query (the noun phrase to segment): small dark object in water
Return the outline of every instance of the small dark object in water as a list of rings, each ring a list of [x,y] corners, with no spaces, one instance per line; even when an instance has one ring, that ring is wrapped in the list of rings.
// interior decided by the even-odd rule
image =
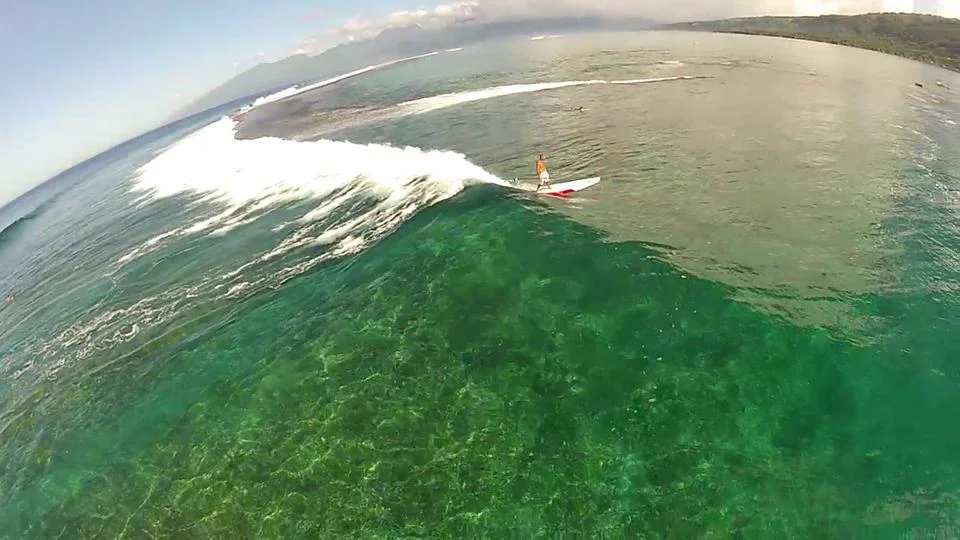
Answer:
[[[923,85],[921,83],[917,82],[913,83],[918,87],[923,88]]]

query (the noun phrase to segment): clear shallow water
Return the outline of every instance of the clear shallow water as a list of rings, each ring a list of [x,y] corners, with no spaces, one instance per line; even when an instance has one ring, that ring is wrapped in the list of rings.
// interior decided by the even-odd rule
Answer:
[[[195,126],[178,126],[130,154],[111,155],[22,227],[0,237],[3,285],[21,294],[0,312],[2,363],[0,516],[10,537],[82,536],[267,537],[309,534],[367,537],[486,537],[587,536],[899,537],[903,533],[956,535],[958,503],[957,436],[949,427],[958,412],[957,197],[957,96],[949,90],[912,87],[935,78],[960,86],[951,74],[902,60],[823,45],[730,36],[658,34],[557,39],[494,45],[396,66],[253,110],[237,119],[238,143],[226,120],[169,149]],[[602,184],[569,202],[530,199],[495,184],[527,172],[536,153],[547,152],[554,178],[604,175]],[[468,92],[515,84],[592,80],[632,80],[685,75],[704,79],[543,89],[456,104]],[[369,117],[329,124],[325,113],[345,105],[376,108]],[[439,94],[448,106],[400,116],[398,105]],[[319,133],[352,145],[249,138],[268,134],[307,141]]]

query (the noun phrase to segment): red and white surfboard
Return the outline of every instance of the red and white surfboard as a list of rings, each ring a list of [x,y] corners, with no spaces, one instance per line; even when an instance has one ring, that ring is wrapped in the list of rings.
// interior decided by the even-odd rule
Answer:
[[[523,186],[522,189],[540,194],[549,195],[559,197],[564,197],[572,193],[583,190],[596,184],[600,181],[600,177],[594,177],[583,179],[567,182],[551,184],[536,191],[536,185],[528,186]]]

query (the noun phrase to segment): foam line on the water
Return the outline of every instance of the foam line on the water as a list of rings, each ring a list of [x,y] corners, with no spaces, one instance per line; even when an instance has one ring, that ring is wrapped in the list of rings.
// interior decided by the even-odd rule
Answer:
[[[225,117],[187,137],[139,169],[134,179],[136,189],[159,198],[190,192],[205,194],[231,204],[257,202],[267,198],[322,197],[334,189],[364,178],[383,193],[392,196],[402,195],[402,191],[411,178],[426,176],[444,185],[459,185],[462,180],[470,178],[483,182],[502,183],[500,179],[468,161],[461,153],[439,150],[424,150],[411,146],[401,147],[379,144],[357,144],[345,141],[322,140],[316,141],[295,141],[272,137],[253,139],[235,139],[236,121]]]
[[[255,223],[282,205],[285,212],[299,211],[279,227],[270,227],[277,240],[238,263],[188,279],[184,283],[128,306],[116,307],[83,324],[76,324],[30,350],[31,354],[44,355],[67,351],[55,365],[46,366],[43,376],[54,378],[65,367],[101,349],[134,339],[146,329],[157,327],[182,316],[198,302],[241,297],[284,283],[321,263],[363,251],[428,206],[454,196],[470,183],[508,184],[455,152],[324,140],[307,142],[268,138],[239,140],[235,136],[236,121],[225,117],[172,145],[136,172],[131,189],[139,195],[142,206],[164,198],[185,197],[195,202],[185,210],[191,218],[151,237],[118,258],[110,273],[120,273],[126,264],[160,250],[176,250],[182,239],[226,234],[237,227]]]
[[[620,80],[603,80],[599,79],[533,83],[506,85],[477,90],[465,91],[438,95],[414,100],[402,103],[396,106],[397,116],[403,116],[420,114],[470,102],[483,100],[512,95],[536,92],[562,88],[593,85],[631,85],[708,78],[708,76],[673,76],[666,77]]]
[[[249,105],[241,109],[241,112],[246,112],[254,108],[323,87],[366,73],[401,63],[433,56],[439,54],[439,50],[428,53],[402,58],[368,66],[321,81],[304,86],[294,85],[290,87],[257,99]],[[460,49],[452,49],[444,52],[452,52]]]

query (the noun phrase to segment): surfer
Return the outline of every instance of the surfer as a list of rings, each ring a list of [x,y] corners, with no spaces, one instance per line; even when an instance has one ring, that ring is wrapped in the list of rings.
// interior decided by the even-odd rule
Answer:
[[[537,192],[541,187],[545,186],[549,187],[550,180],[545,158],[543,154],[540,154],[536,164],[536,172],[538,179],[538,184],[536,190]]]

